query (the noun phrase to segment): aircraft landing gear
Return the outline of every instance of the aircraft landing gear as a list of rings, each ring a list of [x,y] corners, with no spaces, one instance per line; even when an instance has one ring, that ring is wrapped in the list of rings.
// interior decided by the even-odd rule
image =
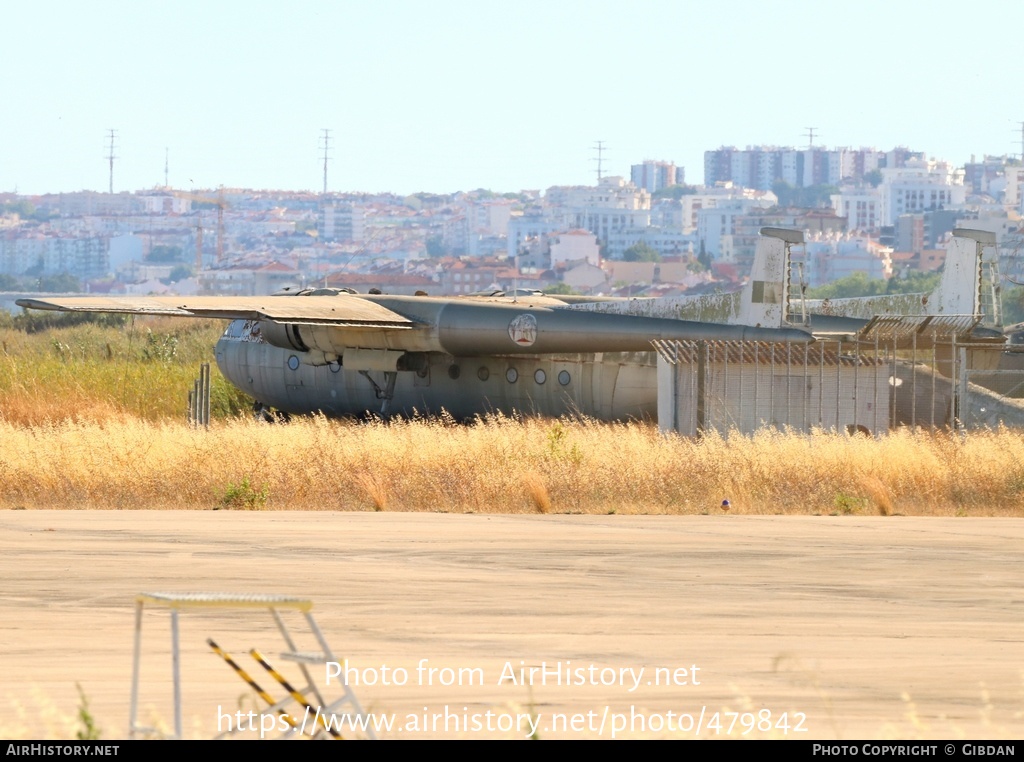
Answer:
[[[376,398],[382,401],[380,414],[383,419],[387,420],[389,416],[390,404],[393,398],[395,385],[397,378],[397,371],[387,371],[384,373],[385,379],[385,387],[381,388],[373,379],[369,374],[369,371],[361,370],[358,372],[367,379],[374,389]]]

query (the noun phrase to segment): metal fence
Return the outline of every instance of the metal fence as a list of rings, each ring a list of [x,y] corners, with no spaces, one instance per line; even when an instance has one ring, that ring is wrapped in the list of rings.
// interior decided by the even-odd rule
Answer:
[[[188,423],[194,428],[204,427],[208,429],[210,425],[211,402],[210,363],[203,363],[200,368],[200,375],[194,382],[193,389],[188,392]]]
[[[758,342],[654,341],[658,356],[658,415],[661,428],[692,436],[705,431],[750,433],[768,427],[805,432],[820,430],[881,434],[899,427],[948,428],[966,429],[999,426],[1024,427],[1024,403],[1006,395],[1024,389],[1024,370],[998,369],[1004,360],[1003,346],[992,343],[934,342],[924,349],[898,341],[884,342],[877,333],[871,342],[818,341],[812,344],[777,344]]]

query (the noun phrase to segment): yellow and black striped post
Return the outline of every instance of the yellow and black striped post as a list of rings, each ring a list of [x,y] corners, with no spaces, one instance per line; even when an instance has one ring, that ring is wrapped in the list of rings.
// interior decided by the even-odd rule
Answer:
[[[270,706],[274,706],[277,703],[270,694],[263,690],[259,684],[224,651],[220,648],[216,642],[208,638],[207,643],[211,649],[227,663],[238,675],[244,681]],[[294,730],[299,727],[285,709],[282,708],[277,710],[278,712]]]
[[[307,710],[313,711],[314,709],[306,700],[304,696],[299,692],[281,675],[269,664],[257,649],[251,649],[249,653],[291,696],[295,700]],[[319,710],[315,710],[317,719],[322,727],[336,740],[343,740],[341,734],[335,729],[328,725]]]

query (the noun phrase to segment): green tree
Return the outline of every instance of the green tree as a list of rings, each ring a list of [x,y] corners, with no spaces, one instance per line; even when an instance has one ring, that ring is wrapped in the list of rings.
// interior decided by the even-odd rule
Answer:
[[[902,276],[890,278],[887,283],[885,293],[890,294],[930,293],[937,287],[941,278],[940,271],[928,273],[917,271],[909,271]]]
[[[807,298],[814,299],[829,299],[874,296],[885,293],[887,285],[886,281],[882,279],[869,279],[864,272],[857,272],[819,287],[807,289]]]
[[[444,245],[443,240],[440,236],[431,236],[426,239],[426,249],[428,257],[441,257],[446,256],[449,252],[446,246]]]
[[[543,288],[543,293],[557,295],[574,295],[578,293],[572,289],[569,285],[563,282],[559,282]]]
[[[178,246],[157,245],[152,248],[147,258],[149,262],[158,263],[171,263],[180,261],[183,253],[182,247]]]
[[[644,242],[640,242],[625,250],[622,260],[636,262],[640,261],[653,262],[661,262],[662,258],[658,251],[654,249]]]
[[[863,177],[864,181],[870,184],[873,188],[877,188],[881,184],[883,177],[881,171],[877,169],[875,169],[865,173]]]
[[[711,258],[710,253],[706,252],[704,240],[702,239],[700,243],[699,252],[697,258],[698,262],[707,270],[711,269]]]
[[[839,189],[836,186],[827,184],[819,184],[800,189],[799,198],[799,206],[806,208],[827,208],[831,206],[831,196],[838,193]]]
[[[12,322],[14,328],[29,334],[39,333],[57,327],[62,328],[86,324],[93,324],[103,326],[124,326],[128,320],[128,316],[121,314],[91,313],[83,312],[71,312],[65,313],[59,312],[26,310],[22,309],[22,314],[14,316]]]
[[[57,275],[49,275],[40,277],[38,283],[38,288],[40,292],[61,293],[77,292],[81,291],[81,281],[76,277],[68,273],[61,273]]]
[[[1024,322],[1024,287],[1018,286],[1014,286],[1003,290],[1002,295],[1003,321],[1005,325],[1013,325],[1017,323]]]
[[[772,186],[772,191],[778,199],[778,206],[783,207],[795,206],[796,201],[796,190],[791,184],[784,180],[780,179],[774,182]]]
[[[881,279],[869,279],[865,273],[858,272],[819,287],[807,289],[807,299],[829,299],[884,295],[923,293],[930,293],[936,288],[941,278],[941,272],[926,273],[914,271],[887,280]]]
[[[171,283],[177,282],[189,277],[193,274],[192,268],[185,265],[177,265],[170,272],[168,279]]]
[[[45,222],[55,215],[44,209],[40,209],[36,207],[30,202],[22,198],[21,200],[8,202],[0,205],[0,213],[17,215],[22,220],[31,220],[41,222]]]
[[[3,212],[6,214],[12,214],[16,215],[22,219],[31,219],[36,213],[36,209],[32,203],[26,200],[21,200],[3,203]]]
[[[677,200],[683,196],[696,194],[698,191],[696,187],[684,184],[676,184],[659,189],[652,194],[652,199],[657,199],[668,198]]]
[[[796,188],[784,180],[778,179],[772,186],[772,191],[777,196],[780,207],[819,208],[831,206],[831,195],[838,193],[838,189],[835,185],[821,184],[804,187]]]

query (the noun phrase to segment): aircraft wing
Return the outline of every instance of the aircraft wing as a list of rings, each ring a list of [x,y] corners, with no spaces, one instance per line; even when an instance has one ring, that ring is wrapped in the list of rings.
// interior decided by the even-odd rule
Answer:
[[[299,294],[266,296],[150,297],[72,297],[18,300],[20,306],[39,309],[163,315],[261,321],[293,328],[281,341],[296,349],[302,347],[340,356],[350,349],[376,349],[391,352],[441,352],[456,356],[651,351],[651,339],[720,340],[814,341],[811,335],[800,330],[727,325],[622,315],[582,312],[549,305],[515,301],[393,295]],[[263,332],[268,343],[277,344]]]
[[[173,296],[123,297],[68,297],[19,299],[16,303],[25,308],[56,311],[161,315],[226,319],[271,320],[275,322],[362,328],[408,329],[416,326],[417,322],[372,301],[359,298],[340,298],[336,296],[226,296],[193,297]]]

